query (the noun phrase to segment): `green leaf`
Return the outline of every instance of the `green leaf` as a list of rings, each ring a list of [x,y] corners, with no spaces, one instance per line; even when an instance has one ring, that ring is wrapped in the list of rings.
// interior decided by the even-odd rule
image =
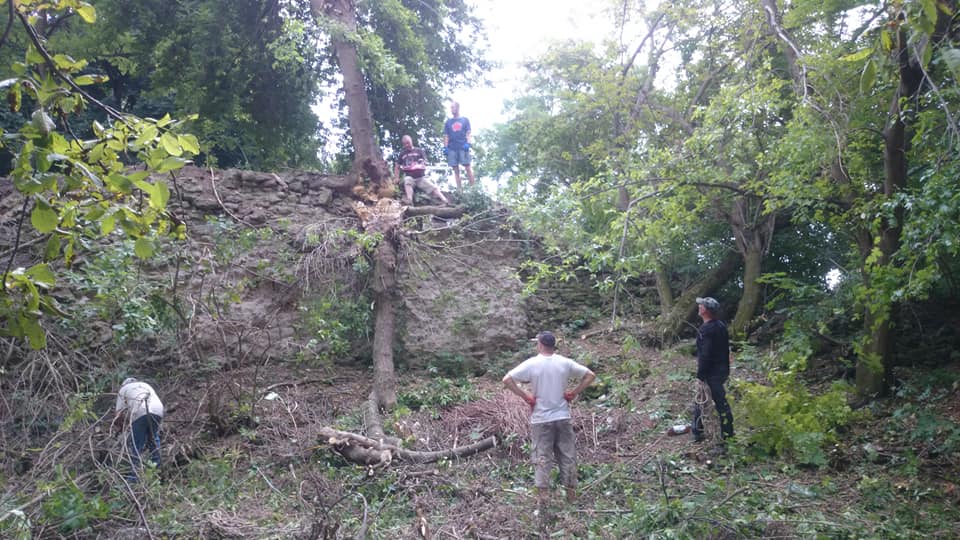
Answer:
[[[167,203],[170,197],[170,190],[165,182],[158,180],[154,187],[153,191],[150,194],[150,206],[155,209],[161,210],[165,209]]]
[[[37,204],[34,208],[31,214],[31,223],[37,231],[44,234],[52,232],[56,229],[59,221],[57,212],[54,210],[45,202],[38,200]]]
[[[953,74],[954,78],[960,80],[960,49],[952,48],[946,48],[940,51],[941,56],[945,63]]]
[[[60,253],[60,238],[56,235],[51,235],[48,240],[45,247],[44,254],[44,260],[48,260],[47,261],[56,259]]]
[[[168,157],[161,162],[157,168],[157,172],[161,173],[179,169],[183,167],[186,163],[186,160],[176,157]]]
[[[162,128],[166,126],[172,122],[172,120],[169,114],[169,113],[164,115],[161,119],[157,120],[156,124],[158,128]]]
[[[152,256],[154,252],[153,243],[149,239],[141,237],[136,240],[134,247],[134,252],[136,256],[142,259],[146,259]]]
[[[864,94],[869,93],[872,89],[876,79],[876,66],[873,60],[871,59],[865,63],[860,79],[860,92]]]
[[[20,326],[28,340],[31,346],[35,350],[43,349],[46,345],[46,338],[45,333],[38,320],[30,317],[26,317],[20,316]]]
[[[7,95],[7,101],[11,112],[17,112],[20,110],[22,103],[22,98],[21,85],[16,83],[9,91]]]
[[[26,271],[26,275],[30,277],[37,284],[43,285],[47,287],[51,287],[55,285],[56,279],[54,274],[47,264],[40,263],[32,267]]]
[[[172,156],[180,156],[183,151],[178,141],[177,137],[169,132],[165,132],[161,137],[160,142],[164,149]]]
[[[116,218],[115,214],[111,214],[104,217],[100,222],[101,234],[105,236],[109,235],[115,229],[116,223]]]
[[[141,179],[131,181],[135,186],[143,191],[149,195],[153,194],[155,190],[155,185]]]
[[[98,82],[96,77],[92,75],[80,75],[73,79],[75,83],[79,86],[86,86],[94,84]]]
[[[148,124],[138,136],[135,141],[135,146],[144,146],[151,142],[156,138],[159,133],[158,128],[152,124]]]
[[[873,54],[874,50],[871,48],[866,48],[859,51],[840,57],[840,60],[846,62],[859,62],[869,57]]]
[[[69,267],[72,263],[74,256],[75,250],[74,245],[75,241],[75,237],[68,237],[67,243],[64,249],[64,258],[65,264]]]
[[[124,194],[129,194],[132,192],[134,185],[129,178],[121,174],[114,173],[106,177],[106,184],[108,188],[115,192],[118,192]]]
[[[46,60],[36,49],[36,48],[31,45],[27,48],[26,57],[27,63],[36,64],[43,64]]]
[[[881,44],[885,52],[890,52],[893,48],[893,40],[892,33],[885,27],[881,32],[880,36],[881,38]]]
[[[931,24],[935,24],[937,20],[938,15],[937,8],[937,0],[921,0],[921,4],[924,14],[927,19]]]
[[[91,5],[85,2],[81,2],[80,6],[76,8],[77,14],[86,22],[91,24],[96,22],[97,17],[95,8]]]
[[[196,155],[200,153],[200,148],[198,140],[194,135],[190,134],[186,134],[184,135],[178,136],[178,140],[181,147],[186,151]]]

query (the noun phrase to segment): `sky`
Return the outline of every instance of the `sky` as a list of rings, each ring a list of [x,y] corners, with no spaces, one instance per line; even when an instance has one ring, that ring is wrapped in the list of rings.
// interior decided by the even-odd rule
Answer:
[[[581,0],[473,0],[476,15],[484,21],[489,43],[489,58],[503,65],[488,75],[493,85],[489,87],[479,84],[474,88],[456,91],[451,98],[461,103],[461,114],[470,119],[472,130],[475,134],[507,119],[503,110],[503,101],[517,94],[522,85],[523,72],[521,64],[546,52],[551,43],[570,38],[600,40],[612,27],[602,10],[603,2],[592,2]]]

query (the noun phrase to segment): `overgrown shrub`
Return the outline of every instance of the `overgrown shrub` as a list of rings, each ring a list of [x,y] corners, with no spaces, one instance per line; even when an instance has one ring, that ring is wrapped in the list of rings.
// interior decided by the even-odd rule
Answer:
[[[771,386],[748,382],[740,382],[736,384],[739,395],[738,403],[743,422],[752,429],[748,431],[747,442],[771,454],[790,454],[803,464],[822,466],[827,464],[824,447],[836,440],[836,429],[848,425],[856,416],[847,403],[850,386],[843,382],[835,382],[828,391],[815,397],[803,383],[798,381],[794,371],[781,372],[770,372]]]
[[[431,407],[442,408],[475,400],[479,397],[479,393],[474,385],[465,379],[452,379],[444,377],[434,377],[427,386],[409,387],[399,392],[398,397],[399,404],[413,410]]]
[[[111,513],[111,506],[98,496],[84,493],[69,474],[58,468],[56,480],[40,487],[50,494],[43,500],[42,509],[44,520],[51,525],[56,525],[61,533],[72,533],[88,527],[93,522],[106,519]]]
[[[170,304],[165,301],[165,283],[160,280],[145,279],[143,270],[136,257],[134,241],[129,239],[116,242],[105,247],[94,256],[64,274],[71,288],[79,297],[64,324],[69,328],[88,329],[91,320],[102,320],[109,324],[118,343],[123,343],[144,336],[158,334],[176,324]]]
[[[365,295],[352,296],[335,289],[324,295],[306,300],[299,308],[301,314],[299,330],[306,342],[299,356],[305,362],[316,365],[327,365],[334,361],[350,360],[361,346],[369,341],[372,332],[373,314],[370,302]]]

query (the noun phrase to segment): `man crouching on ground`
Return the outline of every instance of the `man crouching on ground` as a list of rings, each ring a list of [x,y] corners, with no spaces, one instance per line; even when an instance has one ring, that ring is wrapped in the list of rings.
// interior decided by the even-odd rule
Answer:
[[[575,439],[568,402],[570,402],[594,381],[595,375],[590,369],[570,359],[555,353],[556,339],[551,332],[541,332],[536,339],[538,355],[528,359],[509,371],[502,379],[506,387],[530,405],[532,459],[535,467],[535,483],[540,503],[546,503],[550,492],[549,480],[553,461],[558,464],[561,484],[565,487],[568,502],[575,501],[577,476]],[[569,380],[580,378],[579,384],[571,390],[566,390]],[[530,383],[531,393],[519,388],[518,383]]]

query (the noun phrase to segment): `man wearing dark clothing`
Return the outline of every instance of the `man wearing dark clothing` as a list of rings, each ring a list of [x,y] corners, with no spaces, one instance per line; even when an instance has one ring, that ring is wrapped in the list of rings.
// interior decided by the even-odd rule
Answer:
[[[720,306],[717,300],[710,297],[696,299],[699,315],[703,321],[697,336],[697,378],[709,387],[720,420],[721,432],[725,439],[734,436],[732,411],[726,399],[724,385],[730,374],[730,349],[728,332],[725,323],[715,318]],[[698,442],[703,439],[702,407],[699,403],[694,403],[692,425],[693,439]]]

